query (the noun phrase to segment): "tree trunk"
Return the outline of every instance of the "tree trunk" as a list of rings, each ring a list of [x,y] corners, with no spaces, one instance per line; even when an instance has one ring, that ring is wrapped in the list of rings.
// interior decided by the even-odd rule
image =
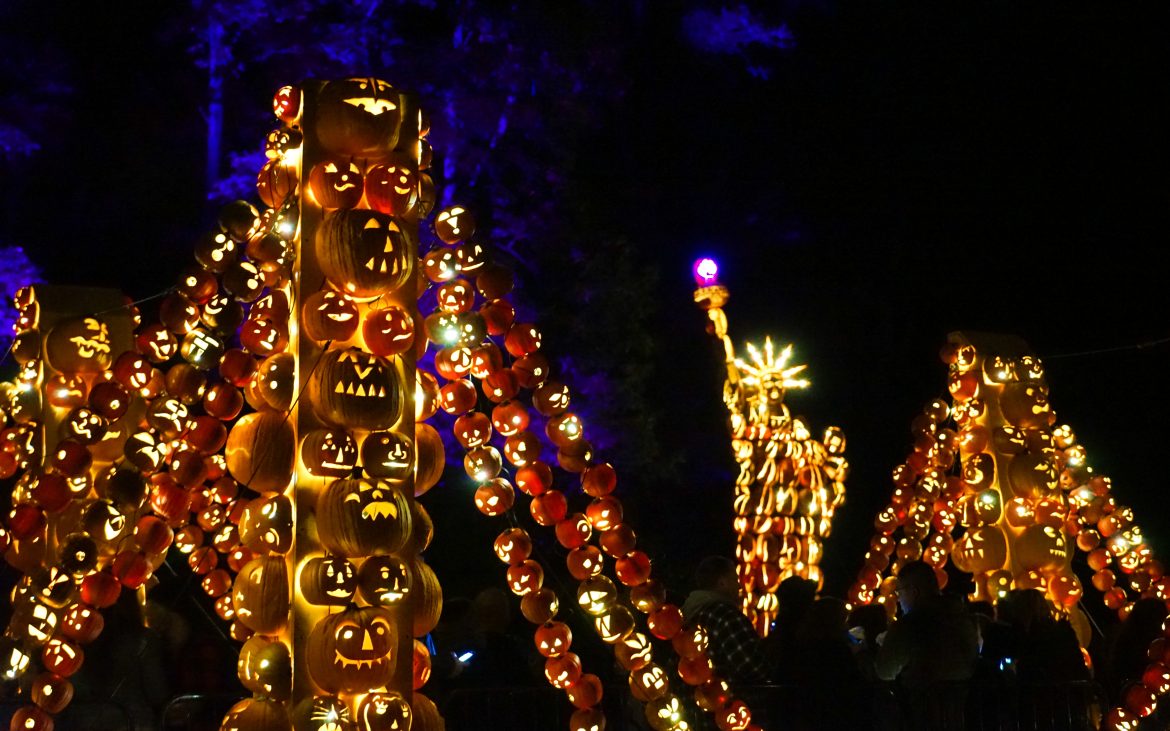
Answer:
[[[214,189],[220,178],[222,141],[223,135],[223,98],[226,67],[226,50],[224,44],[224,27],[218,20],[212,19],[208,21],[207,33],[208,51],[208,82],[209,100],[207,116],[206,163],[205,172],[205,187],[208,194]]]

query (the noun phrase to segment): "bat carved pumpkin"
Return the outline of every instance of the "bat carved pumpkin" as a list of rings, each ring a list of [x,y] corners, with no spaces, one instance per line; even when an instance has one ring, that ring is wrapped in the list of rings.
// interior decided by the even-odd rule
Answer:
[[[396,552],[406,544],[411,532],[411,516],[409,499],[399,488],[385,481],[360,479],[341,479],[333,482],[319,494],[316,514],[319,538],[322,545],[332,553],[350,557]]]

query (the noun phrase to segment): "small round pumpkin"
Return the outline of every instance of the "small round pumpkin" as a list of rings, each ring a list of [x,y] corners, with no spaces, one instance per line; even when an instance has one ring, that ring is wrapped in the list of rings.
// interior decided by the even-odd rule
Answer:
[[[442,589],[438,579],[433,570],[419,557],[409,562],[412,577],[410,596],[413,620],[413,637],[423,637],[437,626],[443,603]]]
[[[329,289],[317,291],[305,298],[302,308],[302,317],[301,324],[305,333],[318,342],[335,341],[345,341],[352,337],[357,330],[360,316],[357,306],[352,300],[338,292]]]
[[[340,556],[310,558],[299,572],[299,587],[302,595],[311,604],[327,606],[331,605],[344,606],[350,603],[358,586],[357,571],[349,560]]]
[[[291,671],[291,657],[289,647],[282,641],[255,635],[246,641],[240,651],[237,667],[238,676],[244,687],[256,694],[279,701],[286,701],[291,695],[292,676]]]

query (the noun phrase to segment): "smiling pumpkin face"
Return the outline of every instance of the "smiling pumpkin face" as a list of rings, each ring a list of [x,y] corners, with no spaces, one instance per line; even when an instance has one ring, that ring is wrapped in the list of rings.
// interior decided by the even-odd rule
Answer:
[[[344,557],[316,557],[308,560],[299,575],[299,584],[302,594],[306,600],[315,605],[331,605],[344,606],[350,603],[357,588],[357,572],[352,563]]]
[[[356,692],[384,686],[392,680],[396,665],[397,632],[389,611],[379,607],[351,607],[342,612],[322,618],[309,634],[306,653],[308,668],[313,681],[323,690],[333,693],[341,691]]]

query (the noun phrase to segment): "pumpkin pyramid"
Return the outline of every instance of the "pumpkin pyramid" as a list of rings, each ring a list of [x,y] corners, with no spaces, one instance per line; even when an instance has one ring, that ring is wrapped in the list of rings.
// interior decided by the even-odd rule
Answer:
[[[893,472],[894,489],[889,503],[874,519],[875,534],[848,599],[855,604],[882,603],[892,615],[895,608],[894,577],[904,563],[920,559],[934,567],[942,585],[948,580],[947,565],[972,577],[974,600],[996,601],[1014,588],[1042,590],[1054,606],[1069,619],[1084,647],[1090,639],[1090,622],[1080,607],[1083,585],[1071,567],[1074,553],[1083,552],[1107,607],[1124,616],[1138,597],[1170,598],[1170,583],[1145,541],[1130,509],[1116,503],[1108,477],[1094,473],[1070,426],[1058,425],[1050,403],[1043,365],[1023,340],[1010,336],[960,332],[949,335],[941,354],[948,367],[949,402],[935,399],[912,421],[913,451]],[[1151,647],[1151,663],[1142,680],[1126,690],[1126,706],[1112,709],[1103,721],[1103,728],[1128,729],[1153,711],[1158,697],[1170,689],[1170,656],[1165,639]]]

